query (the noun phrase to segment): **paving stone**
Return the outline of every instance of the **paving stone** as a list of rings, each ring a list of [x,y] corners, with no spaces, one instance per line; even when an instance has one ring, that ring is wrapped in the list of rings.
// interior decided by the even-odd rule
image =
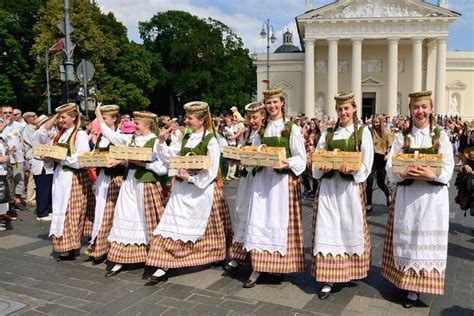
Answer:
[[[168,310],[168,307],[159,306],[159,305],[150,304],[142,302],[139,302],[135,304],[118,313],[117,315],[127,315],[125,316],[134,315],[158,315]]]
[[[181,274],[181,275],[169,277],[168,282],[170,283],[179,284],[197,288],[206,289],[206,288],[222,278],[222,270],[205,269],[201,271]]]
[[[166,297],[166,298],[159,302],[159,305],[165,306],[172,307],[176,309],[188,311],[192,308],[197,304],[193,302],[184,301],[169,297]]]
[[[44,305],[36,308],[36,310],[43,312],[47,314],[56,315],[69,315],[67,316],[74,315],[84,315],[88,314],[86,312],[70,308],[65,307],[61,305],[48,303]]]
[[[255,312],[255,314],[259,315],[268,316],[283,315],[287,315],[291,314],[291,307],[278,305],[274,304],[262,304]]]
[[[7,315],[13,313],[22,309],[26,307],[27,305],[21,302],[16,301],[5,297],[0,296],[0,315]]]
[[[0,237],[0,248],[9,249],[10,249],[28,244],[36,242],[41,241],[41,239],[28,237],[20,235],[7,235],[9,236]]]
[[[32,310],[25,310],[27,311],[22,312],[24,311],[20,311],[19,310],[18,315],[25,316],[42,316],[47,314],[38,311]]]
[[[192,295],[193,287],[177,284],[173,284],[167,283],[162,288],[159,293],[161,295],[174,298],[183,300],[188,297]]]
[[[66,297],[61,297],[53,301],[55,304],[59,304],[64,306],[73,308],[80,309],[82,306],[87,305],[91,303],[90,301],[82,300],[76,298]]]
[[[241,312],[247,313],[251,313],[255,311],[258,307],[256,304],[248,304],[241,301],[232,300],[230,299],[226,299],[226,300],[222,302],[219,306],[228,309]]]
[[[124,310],[142,299],[159,291],[159,288],[142,286],[136,290],[123,293],[123,295],[115,297],[117,298],[108,302],[110,303],[103,306],[96,310],[95,310],[93,314],[102,315],[110,315],[118,313]]]
[[[227,315],[232,311],[221,307],[220,307],[204,304],[198,304],[192,309],[190,311],[191,314],[198,315],[220,316]]]

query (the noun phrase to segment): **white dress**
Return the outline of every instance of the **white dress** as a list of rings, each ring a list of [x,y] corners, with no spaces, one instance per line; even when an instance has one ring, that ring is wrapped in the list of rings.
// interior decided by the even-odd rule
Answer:
[[[249,211],[249,201],[254,189],[254,177],[252,174],[253,167],[246,167],[247,172],[247,176],[241,176],[239,182],[237,193],[235,210],[231,214],[231,218],[234,235],[233,236],[233,242],[243,243],[245,238],[245,231],[246,229]],[[260,136],[257,130],[252,130],[248,140],[248,143],[252,146],[260,146]],[[240,145],[245,146],[247,141],[245,138],[242,138]],[[245,137],[248,133],[244,133],[244,137]]]
[[[365,126],[362,134],[361,151],[362,159],[361,170],[351,173],[354,178],[354,182],[342,178],[338,172],[335,172],[332,178],[322,178],[324,173],[320,170],[313,169],[313,177],[321,180],[319,192],[316,224],[314,237],[313,254],[320,253],[324,256],[331,253],[334,258],[337,254],[343,256],[347,254],[350,256],[354,254],[362,256],[364,252],[364,228],[362,206],[360,196],[359,184],[365,181],[371,172],[374,154],[373,145],[371,134],[368,128]],[[343,139],[347,139],[354,133],[354,125],[344,127],[339,127],[334,131],[333,140]],[[321,137],[316,147],[316,151],[327,149],[326,136],[327,132],[324,132]]]
[[[62,166],[67,166],[74,169],[80,169],[78,157],[82,153],[90,151],[88,140],[88,136],[86,132],[81,130],[77,132],[75,144],[74,145],[74,153],[56,165],[53,176],[52,197],[52,220],[50,228],[49,236],[61,237],[63,234],[65,217],[71,192],[73,173],[69,171],[64,170]],[[75,126],[66,130],[61,136],[58,141],[58,143],[67,143],[68,140],[75,128]]]
[[[124,178],[116,203],[112,227],[111,231],[108,238],[108,242],[114,242],[126,245],[133,244],[141,245],[149,243],[148,236],[144,204],[144,184],[135,180],[135,175],[136,169],[129,169],[127,174]],[[132,135],[119,133],[109,128],[105,123],[101,123],[100,126],[103,137],[107,138],[111,143],[117,146],[128,146],[132,140]],[[152,161],[146,164],[146,169],[150,170],[159,175],[167,173],[164,163],[154,154]],[[136,146],[142,147],[153,138],[157,136],[152,133],[145,136],[136,135],[135,142]],[[155,141],[153,151],[155,154],[158,141]]]
[[[271,253],[278,252],[283,256],[286,255],[287,249],[289,214],[289,195],[288,174],[279,174],[272,168],[267,167],[256,174],[253,185],[254,189],[249,199],[249,211],[247,225],[244,240],[244,248],[248,251],[254,250],[262,252],[267,251]],[[295,123],[291,130],[289,144],[292,156],[288,158],[289,168],[296,176],[300,175],[306,168],[306,153],[304,145],[304,139],[300,128]],[[265,130],[264,137],[275,137],[280,136],[286,122],[283,118],[275,121],[269,120]]]
[[[443,168],[441,174],[434,180],[446,185],[434,185],[422,180],[416,180],[409,186],[398,186],[395,202],[393,234],[393,251],[395,266],[401,271],[405,271],[411,268],[418,273],[423,269],[430,273],[434,268],[440,273],[444,272],[446,267],[449,221],[449,200],[448,185],[453,173],[454,165],[452,146],[446,133],[442,131],[440,135],[440,146],[438,153],[443,155]],[[424,129],[419,129],[413,126],[410,136],[410,148],[425,148],[432,147],[432,139],[428,126]],[[387,174],[391,182],[397,183],[403,180],[399,175],[392,172],[392,155],[403,151],[403,136],[401,133],[395,140],[390,151],[386,167]]]
[[[163,215],[158,226],[152,234],[185,242],[190,241],[194,243],[198,240],[203,238],[204,236],[213,202],[214,190],[214,181],[218,174],[220,153],[219,146],[214,136],[209,142],[207,148],[207,155],[211,157],[211,168],[199,171],[191,176],[189,182],[183,181],[175,181],[173,185],[171,194]],[[179,142],[173,143],[169,147],[165,144],[159,144],[158,155],[164,160],[168,161],[171,156],[179,155],[181,147],[181,139]],[[200,143],[203,137],[203,132],[199,133],[191,133],[185,147],[188,148],[194,148]],[[210,132],[205,131],[206,135]]]

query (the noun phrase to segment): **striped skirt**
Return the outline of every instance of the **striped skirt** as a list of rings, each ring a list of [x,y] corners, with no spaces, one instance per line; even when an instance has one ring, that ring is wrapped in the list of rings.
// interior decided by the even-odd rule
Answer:
[[[316,193],[316,197],[313,208],[312,235],[313,237],[311,250],[312,258],[311,272],[316,281],[321,282],[333,282],[337,283],[348,282],[352,280],[364,279],[367,276],[371,261],[371,249],[370,234],[366,220],[365,203],[365,184],[360,184],[359,189],[361,204],[361,212],[363,213],[364,233],[364,252],[362,256],[354,255],[350,256],[346,254],[343,256],[338,255],[334,258],[332,255],[323,256],[320,252],[315,256],[313,252],[314,238],[317,221],[319,186]]]
[[[254,250],[250,250],[250,259],[253,270],[258,272],[279,273],[284,273],[305,272],[305,264],[304,245],[302,221],[301,196],[299,178],[291,174],[288,176],[289,190],[289,216],[287,242],[287,254],[284,256],[277,252],[272,254],[267,251],[262,252]]]
[[[164,269],[197,266],[203,265],[223,260],[226,258],[226,250],[231,244],[232,240],[229,209],[221,188],[216,184],[214,188],[213,203],[204,236],[195,242],[183,242],[179,240],[175,241],[170,238],[164,238],[159,235],[153,237],[146,263],[149,266],[159,267]]]
[[[151,183],[144,183],[144,207],[148,240],[151,240],[153,231],[158,224],[161,217],[164,212],[164,204],[161,185],[158,181]],[[142,244],[141,245],[135,244],[127,244],[112,242],[107,256],[107,260],[115,263],[126,264],[140,263],[146,261],[148,249],[148,245]],[[130,207],[134,207],[132,204]]]
[[[444,293],[444,289],[445,273],[440,274],[435,268],[429,273],[424,269],[418,274],[411,268],[404,272],[398,270],[394,264],[393,249],[393,231],[394,219],[395,203],[392,203],[389,209],[389,213],[384,242],[384,246],[382,262],[382,275],[397,287],[404,290],[416,292],[429,293],[443,295]],[[392,200],[395,201],[396,197],[395,195]]]
[[[89,245],[84,254],[90,257],[99,258],[108,253],[109,247],[109,243],[107,239],[109,234],[112,227],[115,206],[123,180],[123,176],[117,176],[111,177],[110,182],[108,189],[107,194],[102,222],[96,237],[94,243]]]
[[[87,209],[94,208],[95,202],[95,198],[92,190],[92,186],[87,170],[81,170],[81,171],[73,173],[71,189],[70,195],[64,221],[64,226],[63,235],[60,237],[52,236],[52,246],[54,252],[65,252],[82,248],[81,247],[81,238],[84,234],[84,229]]]

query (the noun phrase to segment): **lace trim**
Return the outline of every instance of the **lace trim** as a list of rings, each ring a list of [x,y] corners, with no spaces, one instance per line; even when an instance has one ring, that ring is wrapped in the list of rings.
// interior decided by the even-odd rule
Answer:
[[[253,250],[257,251],[258,252],[267,252],[271,254],[277,253],[282,256],[285,256],[287,251],[286,246],[266,245],[254,243],[246,242],[244,244],[245,251],[246,250],[249,252]]]
[[[430,274],[433,270],[437,270],[441,274],[445,272],[446,266],[446,259],[441,259],[437,260],[433,259],[429,259],[425,260],[419,259],[414,260],[405,258],[395,257],[394,261],[396,268],[400,271],[405,272],[410,269],[410,268],[414,270],[417,275],[420,275],[421,270],[425,270]]]
[[[400,243],[393,243],[393,247],[395,248],[396,247],[403,250],[409,249],[413,250],[430,251],[447,251],[447,245],[416,245]]]
[[[407,230],[395,229],[394,227],[393,234],[397,234],[409,236],[444,236],[448,234],[448,230],[431,230],[427,231],[419,230]]]

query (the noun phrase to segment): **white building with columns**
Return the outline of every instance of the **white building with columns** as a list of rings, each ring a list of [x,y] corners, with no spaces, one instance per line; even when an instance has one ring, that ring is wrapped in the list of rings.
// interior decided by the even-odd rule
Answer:
[[[304,113],[310,117],[335,116],[334,96],[339,91],[354,91],[360,117],[367,117],[375,113],[383,113],[391,116],[408,114],[408,94],[413,91],[432,90],[435,114],[458,114],[465,118],[474,118],[474,52],[447,51],[448,26],[459,17],[460,13],[449,10],[447,1],[440,1],[435,5],[419,0],[340,0],[316,9],[312,9],[312,1],[307,1],[306,12],[296,17],[302,52],[297,49],[279,49],[270,56],[270,86],[282,88],[287,101],[289,114]],[[265,88],[267,54],[257,54],[255,60],[257,68],[258,97]],[[290,47],[291,43],[286,42],[281,46]],[[285,33],[285,41],[292,37]]]

